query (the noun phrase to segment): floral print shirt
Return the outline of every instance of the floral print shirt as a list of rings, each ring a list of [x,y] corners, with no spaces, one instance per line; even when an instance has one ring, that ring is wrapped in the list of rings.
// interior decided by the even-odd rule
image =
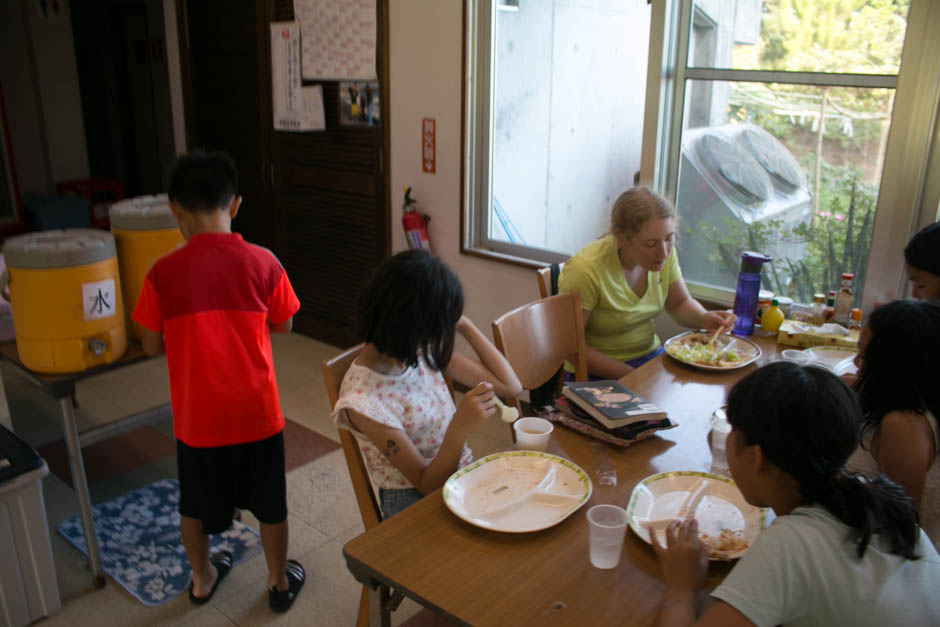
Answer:
[[[377,489],[404,489],[414,487],[410,482],[366,436],[356,430],[347,418],[345,410],[350,408],[378,423],[404,431],[424,457],[429,460],[434,458],[443,442],[444,436],[456,410],[451,393],[441,373],[432,369],[419,356],[419,365],[394,376],[380,374],[353,361],[342,382],[340,395],[331,417],[338,428],[348,428],[356,437],[373,485]],[[472,453],[465,444],[458,467],[463,467],[472,461]]]

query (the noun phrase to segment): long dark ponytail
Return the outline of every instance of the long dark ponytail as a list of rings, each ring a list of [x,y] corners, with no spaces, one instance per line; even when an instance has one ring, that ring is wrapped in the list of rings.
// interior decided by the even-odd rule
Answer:
[[[855,544],[858,557],[863,557],[874,533],[884,539],[890,551],[909,559],[918,559],[914,551],[919,535],[918,516],[912,502],[897,485],[882,477],[868,479],[847,473],[843,465],[857,446],[860,410],[854,394],[840,379],[827,370],[780,361],[756,370],[740,381],[729,393],[727,412],[729,422],[748,444],[758,444],[767,458],[796,481],[805,504],[820,504],[851,529],[848,540]]]

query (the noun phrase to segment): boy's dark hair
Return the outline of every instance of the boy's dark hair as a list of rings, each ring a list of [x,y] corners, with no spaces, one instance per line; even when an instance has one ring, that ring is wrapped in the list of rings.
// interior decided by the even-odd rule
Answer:
[[[921,230],[913,236],[904,249],[905,261],[911,266],[925,271],[940,277],[940,222],[935,222]]]
[[[873,311],[867,323],[871,334],[854,388],[858,396],[863,418],[862,435],[875,432],[886,414],[893,411],[906,410],[924,413],[929,411],[940,418],[940,386],[937,381],[936,359],[940,353],[940,301],[897,300],[880,306]]]
[[[208,213],[222,209],[227,209],[237,194],[238,178],[237,167],[228,155],[220,151],[196,150],[177,158],[170,168],[168,186],[168,196],[170,201],[179,203],[185,211]]]
[[[359,332],[361,340],[375,345],[378,351],[410,366],[417,366],[419,350],[431,368],[442,372],[449,363],[454,349],[455,326],[463,312],[464,298],[461,284],[455,273],[440,259],[423,250],[408,250],[392,256],[379,266],[360,298],[360,321]]]
[[[855,544],[858,558],[863,556],[874,533],[885,539],[891,552],[909,559],[918,559],[913,550],[919,537],[918,516],[912,502],[897,485],[882,477],[865,478],[847,473],[843,466],[857,446],[861,413],[854,394],[835,374],[822,368],[779,361],[752,372],[734,386],[728,396],[727,417],[734,430],[740,433],[747,444],[757,444],[768,459],[797,482],[803,502],[809,504],[818,503],[851,529],[847,539]]]

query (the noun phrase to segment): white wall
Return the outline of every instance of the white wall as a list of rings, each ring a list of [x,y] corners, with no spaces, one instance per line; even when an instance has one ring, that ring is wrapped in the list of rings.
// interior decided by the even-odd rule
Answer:
[[[45,126],[45,133],[53,182],[88,178],[89,172],[82,108],[69,7],[70,2],[61,2],[63,9],[57,17],[45,16],[41,13],[38,2],[24,2],[29,33],[32,39],[41,103],[42,120]]]
[[[491,321],[506,311],[537,298],[538,292],[534,270],[460,254],[460,175],[462,167],[461,142],[461,83],[463,79],[462,58],[462,3],[458,0],[410,0],[390,2],[390,106],[392,218],[393,251],[406,249],[400,222],[401,189],[406,185],[412,186],[422,211],[432,216],[428,231],[432,247],[460,276],[466,292],[466,313],[488,335]],[[427,117],[436,119],[437,147],[436,174],[423,174],[421,164],[421,120]]]
[[[10,136],[10,143],[20,194],[44,194],[49,191],[51,174],[42,149],[42,133],[37,91],[32,72],[26,27],[25,4],[21,2],[0,2],[0,83],[3,87],[3,93]]]
[[[32,194],[44,195],[54,192],[53,182],[88,178],[89,170],[69,4],[65,1],[58,16],[43,16],[38,3],[25,0],[8,0],[0,3],[0,81],[3,85],[13,157],[21,196]]]
[[[176,0],[163,0],[163,18],[165,30],[165,37],[166,61],[168,73],[171,110],[173,125],[173,141],[175,154],[180,155],[186,153],[185,122],[179,39],[177,25]]]

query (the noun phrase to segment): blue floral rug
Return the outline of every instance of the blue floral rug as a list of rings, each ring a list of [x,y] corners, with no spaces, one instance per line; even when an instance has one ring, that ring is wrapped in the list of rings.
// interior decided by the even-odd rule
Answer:
[[[160,605],[188,589],[191,571],[179,533],[179,488],[177,479],[166,479],[130,492],[93,508],[95,523],[104,570],[133,596],[146,606]],[[224,549],[232,552],[234,565],[251,557],[261,550],[260,538],[257,531],[235,520],[232,528],[222,534],[210,536],[210,554]],[[80,517],[76,515],[58,524],[57,530],[68,542],[87,555]]]

